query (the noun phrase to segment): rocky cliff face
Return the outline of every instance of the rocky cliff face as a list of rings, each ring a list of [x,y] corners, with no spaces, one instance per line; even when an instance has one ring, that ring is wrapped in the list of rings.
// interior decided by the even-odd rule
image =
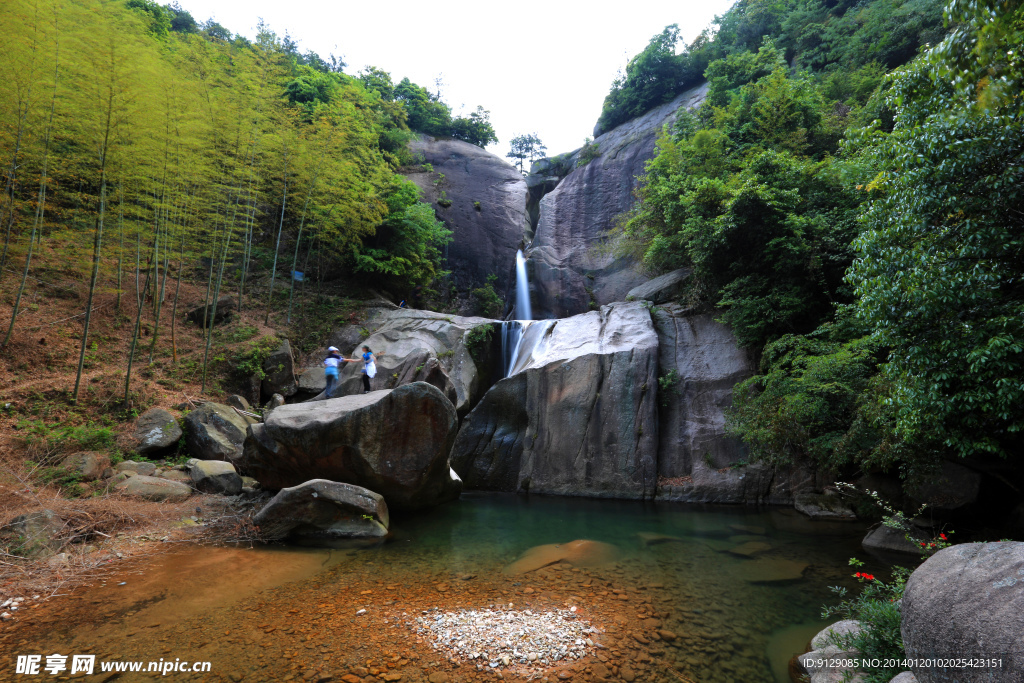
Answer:
[[[577,314],[607,303],[623,300],[628,291],[646,279],[626,263],[611,256],[593,253],[602,238],[614,225],[616,218],[632,206],[634,189],[647,161],[653,157],[657,137],[663,126],[680,107],[696,108],[703,100],[708,86],[703,85],[683,93],[672,101],[595,139],[599,156],[581,165],[580,150],[555,163],[548,161],[535,167],[537,177],[531,180],[531,188],[543,189],[567,170],[572,169],[554,188],[540,199],[537,223],[529,259],[532,269],[533,307],[537,318],[555,318]]]
[[[453,239],[446,248],[447,266],[452,272],[457,288],[465,290],[482,285],[490,273],[498,276],[498,291],[504,291],[514,284],[514,256],[530,227],[526,207],[527,188],[523,177],[511,164],[479,147],[462,141],[439,139],[424,135],[408,146],[414,155],[422,155],[423,163],[432,165],[431,172],[417,166],[406,175],[422,189],[425,201],[432,202],[437,216],[453,233]]]
[[[657,430],[656,392],[658,340],[648,310],[641,302],[612,304],[593,312],[561,320],[535,322],[525,332],[520,356],[511,376],[496,383],[465,419],[453,449],[453,467],[470,488],[510,491],[519,490],[553,494],[625,498],[653,498],[656,488]]]
[[[670,378],[662,392],[662,405],[659,424],[659,475],[668,478],[688,476],[694,472],[694,463],[699,461],[711,468],[722,468],[745,459],[746,449],[740,440],[725,435],[725,410],[732,404],[732,389],[735,384],[752,376],[755,370],[750,354],[738,347],[730,329],[726,325],[716,322],[711,314],[690,314],[676,303],[655,308],[654,319],[659,339],[660,376]]]

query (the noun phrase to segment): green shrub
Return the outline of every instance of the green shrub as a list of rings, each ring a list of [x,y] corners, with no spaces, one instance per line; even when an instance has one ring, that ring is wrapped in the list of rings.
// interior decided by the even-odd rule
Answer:
[[[474,301],[474,310],[481,315],[488,317],[495,318],[499,316],[504,303],[494,286],[498,280],[496,274],[489,274],[484,285],[471,291],[471,295]]]

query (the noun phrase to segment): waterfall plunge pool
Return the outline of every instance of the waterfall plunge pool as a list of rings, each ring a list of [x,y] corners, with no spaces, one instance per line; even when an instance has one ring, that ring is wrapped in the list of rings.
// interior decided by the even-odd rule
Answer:
[[[313,680],[437,681],[502,680],[558,679],[559,672],[581,681],[635,677],[644,681],[788,681],[787,663],[821,627],[820,606],[837,602],[828,586],[855,586],[847,560],[860,552],[863,525],[813,522],[792,510],[472,493],[423,515],[395,516],[387,543],[365,548],[306,549],[290,547],[222,548],[191,546],[143,560],[121,574],[42,604],[7,633],[7,650],[17,654],[96,654],[98,661],[120,656],[120,661],[210,661],[211,674],[169,673],[168,680],[298,681]],[[427,613],[492,608],[541,612],[572,607],[598,631],[584,659],[541,666],[491,668],[487,662],[450,659],[407,623]],[[502,571],[532,546],[567,543],[579,538],[615,545],[618,558],[599,566],[556,565],[517,575]],[[125,673],[118,680],[151,680],[152,675]],[[17,679],[10,667],[0,678]]]

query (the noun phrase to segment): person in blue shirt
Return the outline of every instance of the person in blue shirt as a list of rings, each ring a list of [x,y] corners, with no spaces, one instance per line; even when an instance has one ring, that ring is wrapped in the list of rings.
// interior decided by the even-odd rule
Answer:
[[[363,352],[361,358],[353,359],[342,359],[346,362],[363,362],[362,378],[364,394],[371,392],[370,383],[370,379],[376,375],[376,357],[365,344],[362,348]]]
[[[337,347],[331,346],[328,349],[328,355],[324,360],[326,383],[325,394],[329,399],[338,382],[340,362],[344,360]]]

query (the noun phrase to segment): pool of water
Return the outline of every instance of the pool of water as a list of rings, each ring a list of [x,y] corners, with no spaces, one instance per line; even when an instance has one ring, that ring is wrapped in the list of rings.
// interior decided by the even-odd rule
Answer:
[[[5,637],[4,648],[17,653],[77,653],[134,660],[210,661],[212,674],[170,673],[168,680],[333,680],[376,680],[427,681],[432,674],[444,673],[448,680],[495,680],[498,672],[439,652],[408,623],[424,611],[497,606],[536,610],[573,604],[602,634],[591,656],[564,671],[576,681],[616,680],[628,670],[637,680],[788,682],[787,663],[825,623],[820,621],[821,606],[836,602],[829,585],[855,585],[847,560],[860,552],[863,525],[814,523],[788,508],[762,509],[470,493],[457,502],[422,514],[394,517],[389,542],[375,546],[326,549],[190,547],[149,559],[127,572],[42,605]],[[587,539],[615,545],[617,558],[600,566],[559,565],[515,576],[502,571],[531,547]],[[504,671],[503,680],[555,677],[557,671],[536,669]],[[669,642],[656,634],[666,629],[677,637]]]

